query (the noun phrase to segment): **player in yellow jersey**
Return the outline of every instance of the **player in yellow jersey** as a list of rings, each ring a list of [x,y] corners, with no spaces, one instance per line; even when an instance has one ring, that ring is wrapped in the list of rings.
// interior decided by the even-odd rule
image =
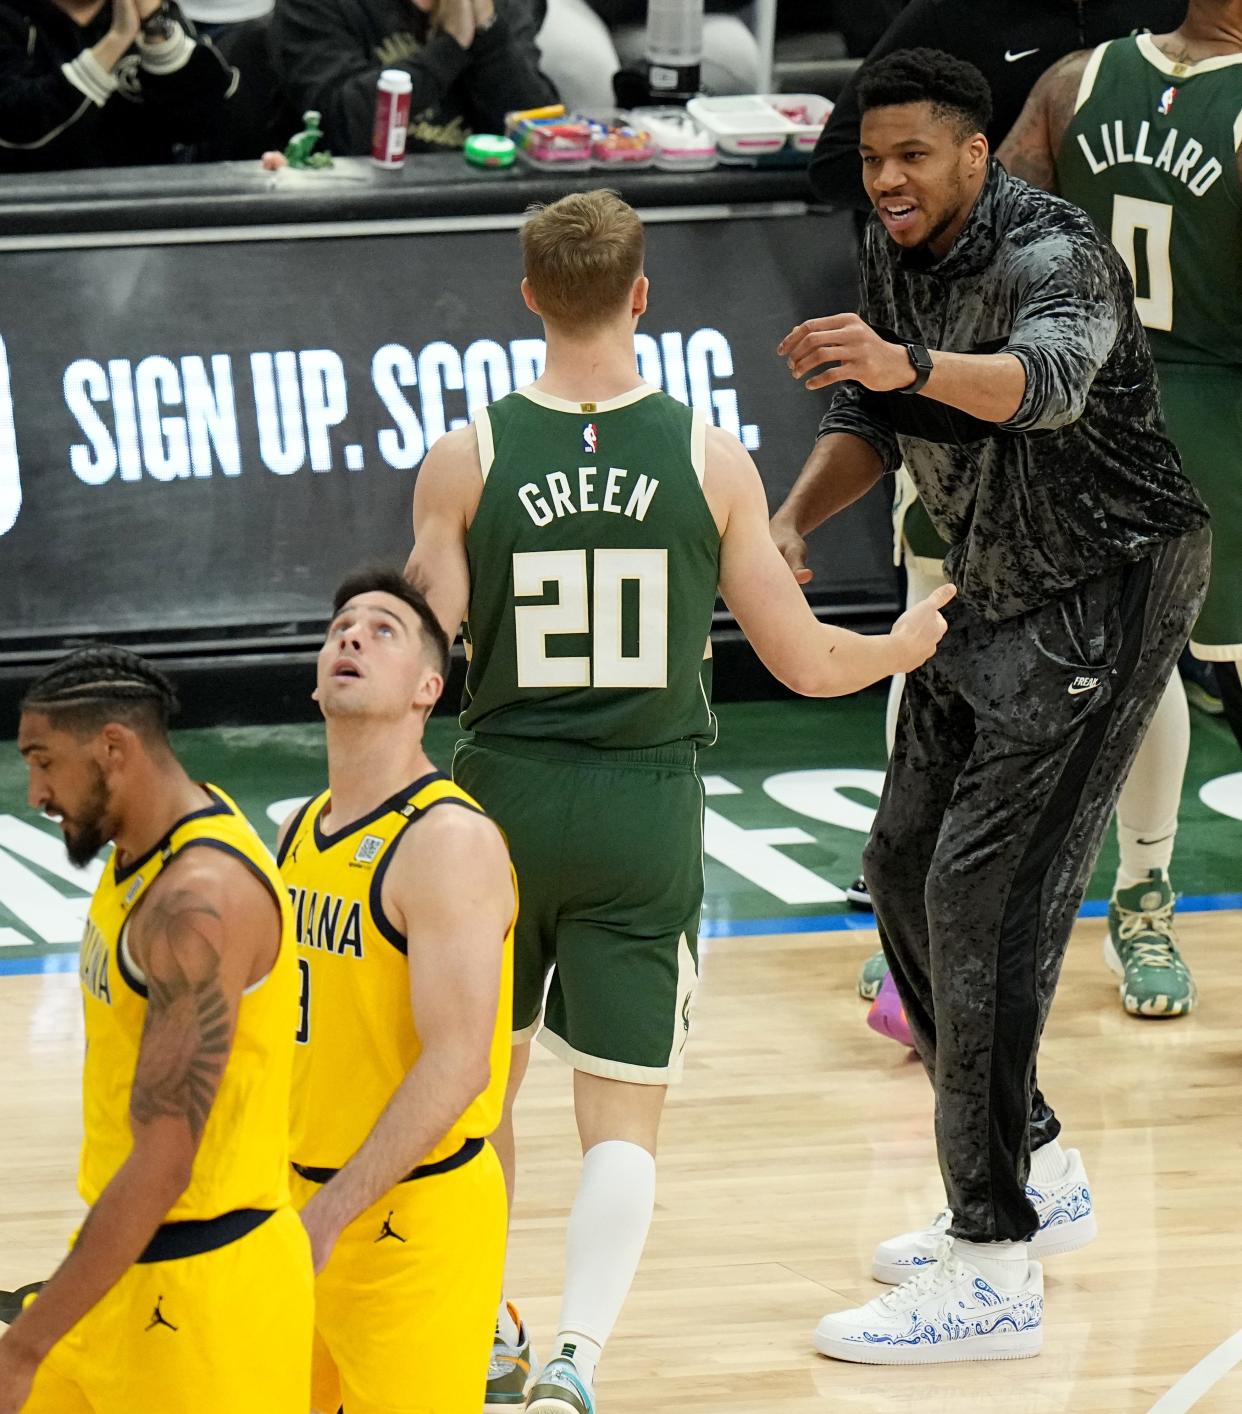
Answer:
[[[176,702],[170,682],[144,660],[119,648],[91,648],[67,656],[36,682],[23,703],[18,744],[29,769],[31,805],[59,817],[69,858],[84,865],[110,840],[114,846],[91,904],[79,963],[85,1013],[84,1134],[78,1190],[91,1209],[65,1261],[0,1340],[0,1412],[48,1414],[306,1414],[310,1378],[313,1288],[310,1245],[289,1200],[287,1123],[297,1001],[297,971],[289,908],[274,862],[252,828],[223,792],[190,779],[171,750],[166,725]]]
[[[516,889],[503,836],[468,795],[437,770],[423,751],[424,722],[444,688],[449,642],[421,595],[395,571],[368,571],[348,579],[335,595],[334,616],[318,661],[317,700],[326,720],[329,789],[305,804],[282,827],[278,858],[294,905],[302,985],[292,1123],[295,1196],[312,1239],[317,1270],[314,1407],[328,1414],[439,1414],[479,1414],[483,1404],[505,1248],[507,1211],[502,1168],[487,1138],[499,1123],[508,1075]]]

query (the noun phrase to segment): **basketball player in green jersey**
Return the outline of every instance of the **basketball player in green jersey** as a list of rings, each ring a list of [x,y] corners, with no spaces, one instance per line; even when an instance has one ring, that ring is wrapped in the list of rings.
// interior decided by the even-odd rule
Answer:
[[[535,1033],[575,1070],[575,1111],[585,1160],[567,1237],[565,1290],[554,1358],[524,1394],[529,1346],[514,1309],[502,1300],[487,1408],[594,1414],[594,1369],[624,1302],[644,1246],[654,1201],[656,1139],[666,1088],[680,1073],[697,970],[696,935],[703,888],[702,795],[695,757],[715,737],[705,659],[718,587],[764,663],[793,690],[818,697],[846,693],[927,659],[945,628],[940,609],[955,592],[947,586],[900,618],[891,634],[869,639],[817,622],[768,534],[766,498],[757,470],[737,440],[639,379],[634,330],[647,305],[642,226],[635,213],[611,192],[586,192],[538,210],[523,228],[524,299],[545,324],[548,362],[538,382],[482,411],[473,425],[437,441],[420,470],[414,501],[415,548],[409,566],[450,635],[466,620],[470,659],[455,776],[503,826],[518,875],[521,903],[515,945],[513,1068],[503,1123],[495,1138],[513,1192],[512,1107]]]
[[[1167,424],[1190,478],[1213,514],[1213,562],[1208,597],[1190,640],[1195,656],[1214,662],[1233,729],[1242,745],[1242,693],[1238,673],[1242,640],[1242,202],[1242,0],[1191,0],[1186,21],[1171,34],[1122,38],[1065,58],[1042,77],[998,156],[1012,173],[1076,202],[1110,233],[1136,281],[1136,303],[1156,358]],[[1194,982],[1176,947],[1172,926],[1174,896],[1167,880],[1190,739],[1184,692],[1175,673],[1122,795],[1117,816],[1123,863],[1109,911],[1108,963],[1122,976],[1121,993],[1126,1009],[1136,1015],[1163,1016],[1188,1013],[1196,999]]]

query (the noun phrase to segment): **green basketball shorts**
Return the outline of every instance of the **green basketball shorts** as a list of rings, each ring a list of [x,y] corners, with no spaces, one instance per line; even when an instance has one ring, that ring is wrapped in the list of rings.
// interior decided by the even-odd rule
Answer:
[[[514,1044],[538,1037],[551,1052],[585,1073],[634,1083],[667,1084],[680,1078],[697,975],[697,930],[703,894],[703,795],[691,743],[636,751],[604,751],[574,744],[487,735],[460,742],[454,757],[454,779],[482,804],[506,834],[517,876],[520,900],[514,958]]]
[[[1159,372],[1168,431],[1179,450],[1187,475],[1210,509],[1213,544],[1211,572],[1207,597],[1191,636],[1191,650],[1201,660],[1242,661],[1242,369],[1216,366],[1160,364]]]

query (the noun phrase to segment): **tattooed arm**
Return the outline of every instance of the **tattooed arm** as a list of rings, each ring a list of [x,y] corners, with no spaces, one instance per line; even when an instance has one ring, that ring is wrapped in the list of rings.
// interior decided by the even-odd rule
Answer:
[[[242,992],[272,967],[279,947],[279,914],[271,896],[243,864],[219,851],[196,847],[178,858],[155,885],[136,913],[130,929],[130,954],[148,982],[148,1007],[130,1099],[133,1150],[92,1207],[70,1255],[0,1343],[0,1414],[22,1408],[22,1378],[31,1378],[44,1356],[111,1288],[140,1255],[191,1178],[193,1163],[230,1051]]]
[[[149,899],[139,921],[133,954],[148,983],[148,1008],[131,1093],[130,1112],[136,1148],[141,1144],[162,1159],[174,1201],[188,1185],[192,1165],[230,1050],[240,994],[228,995],[222,973],[226,937],[221,907],[207,881],[171,881],[162,895]]]
[[[1091,56],[1090,51],[1078,51],[1067,56],[1047,70],[1035,84],[1018,119],[997,152],[998,159],[1011,174],[1048,191],[1056,192],[1056,158],[1073,115],[1083,74]]]

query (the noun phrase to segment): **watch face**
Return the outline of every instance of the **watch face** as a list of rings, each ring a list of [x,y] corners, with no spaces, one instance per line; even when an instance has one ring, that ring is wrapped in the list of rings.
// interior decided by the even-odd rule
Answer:
[[[905,347],[909,361],[915,373],[913,380],[907,385],[897,391],[910,394],[919,392],[923,388],[934,368],[930,355],[925,347],[916,343],[907,343]]]

